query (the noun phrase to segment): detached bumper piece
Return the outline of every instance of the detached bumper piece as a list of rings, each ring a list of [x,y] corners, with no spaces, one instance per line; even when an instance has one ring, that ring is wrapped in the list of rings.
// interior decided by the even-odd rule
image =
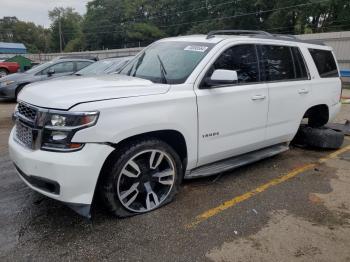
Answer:
[[[91,219],[91,205],[85,204],[68,203],[62,202],[64,203],[70,208],[77,213],[82,216],[88,219]]]

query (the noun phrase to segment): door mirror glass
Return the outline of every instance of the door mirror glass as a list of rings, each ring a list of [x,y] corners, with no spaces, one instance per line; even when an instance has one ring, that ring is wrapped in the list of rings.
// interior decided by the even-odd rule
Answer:
[[[210,86],[224,85],[233,84],[237,82],[238,80],[238,76],[237,71],[231,70],[230,70],[219,69],[215,70],[210,78],[210,79],[207,80],[207,84]]]
[[[53,76],[51,75],[55,74],[55,69],[54,68],[50,68],[47,72],[48,77],[49,76]]]

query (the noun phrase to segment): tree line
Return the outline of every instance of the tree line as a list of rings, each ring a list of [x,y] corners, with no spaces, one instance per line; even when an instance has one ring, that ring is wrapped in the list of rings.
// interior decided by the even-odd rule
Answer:
[[[211,30],[226,29],[236,29],[265,30],[273,33],[290,34],[298,34],[350,30],[350,0],[233,0],[97,0],[93,0],[87,3],[87,13],[81,16],[71,8],[63,8],[57,7],[48,13],[52,23],[49,30],[31,23],[22,22],[17,19],[0,19],[0,41],[24,42],[31,52],[57,52],[61,48],[65,51],[96,50],[140,46],[144,46],[159,38],[171,36],[200,33],[206,33]]]

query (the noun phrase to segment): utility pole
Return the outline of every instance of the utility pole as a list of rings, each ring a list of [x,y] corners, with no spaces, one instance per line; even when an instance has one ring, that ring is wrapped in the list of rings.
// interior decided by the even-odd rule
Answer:
[[[59,33],[60,50],[60,53],[62,53],[62,39],[61,24],[61,20],[60,15],[59,13],[58,19]]]

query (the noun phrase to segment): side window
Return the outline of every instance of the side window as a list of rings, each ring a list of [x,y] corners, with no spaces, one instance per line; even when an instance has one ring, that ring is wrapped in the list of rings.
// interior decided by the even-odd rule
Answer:
[[[290,80],[295,79],[294,65],[291,51],[289,47],[285,46],[265,45],[260,45],[260,52],[259,57],[262,70],[262,74],[265,81],[271,81]]]
[[[333,55],[331,51],[314,49],[309,49],[311,55],[314,61],[319,73],[320,77],[323,78],[339,77],[339,75],[336,63]]]
[[[41,74],[47,74],[48,71],[54,68],[55,74],[63,73],[74,72],[74,63],[72,62],[61,62],[63,63],[59,63],[47,68],[41,72],[43,73]]]
[[[254,45],[237,45],[239,46],[234,46],[230,48],[223,52],[220,56],[215,62],[207,74],[207,77],[210,77],[214,71],[218,69],[233,70],[237,71],[238,77],[238,83],[242,83],[259,82],[259,75],[258,62],[257,58],[256,49]]]
[[[295,47],[293,47],[291,48],[293,55],[295,67],[295,72],[297,80],[298,79],[307,79],[309,78],[308,71],[306,67],[304,59],[301,53],[299,48]]]
[[[91,64],[91,62],[85,61],[80,61],[76,62],[76,71],[78,71],[86,67]]]

